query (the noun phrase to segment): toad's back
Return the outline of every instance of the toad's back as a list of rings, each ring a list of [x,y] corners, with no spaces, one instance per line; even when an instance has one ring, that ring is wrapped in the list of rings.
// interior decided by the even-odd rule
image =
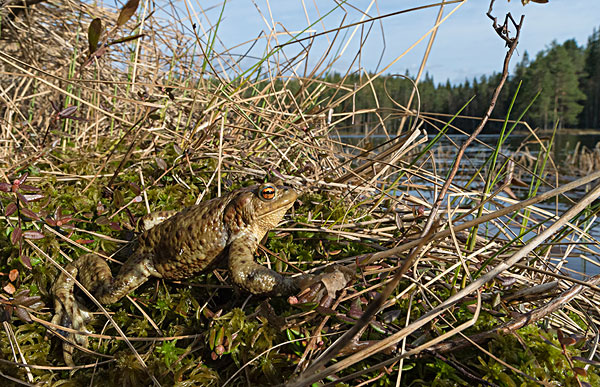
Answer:
[[[138,247],[136,253],[153,256],[153,263],[156,270],[163,278],[176,279],[188,278],[204,270],[218,259],[222,257],[231,235],[230,228],[223,220],[225,211],[231,201],[231,194],[226,197],[214,199],[196,206],[185,209],[158,225],[140,235],[138,239]]]

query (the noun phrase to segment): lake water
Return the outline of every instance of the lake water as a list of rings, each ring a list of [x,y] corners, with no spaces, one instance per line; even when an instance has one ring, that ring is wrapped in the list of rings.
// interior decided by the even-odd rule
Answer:
[[[581,277],[580,273],[591,275],[600,274],[600,248],[600,221],[594,219],[588,231],[595,241],[585,241],[590,251],[572,247],[573,239],[564,238],[552,246],[553,256],[563,254],[567,257],[564,274]],[[600,142],[600,133],[572,133],[564,132],[556,135],[551,153],[554,164],[560,171],[558,183],[573,180],[587,173],[566,162],[576,149],[580,153],[583,146],[592,151]],[[535,167],[535,161],[540,150],[539,144],[533,137],[523,134],[512,134],[503,145],[499,165],[508,157],[521,162],[525,169],[515,165],[515,176],[527,184],[531,184],[531,172]],[[459,173],[453,182],[463,188],[468,182],[469,178],[476,173],[492,153],[498,141],[499,135],[480,135],[477,142],[472,143],[462,159]],[[457,150],[467,137],[463,135],[450,135],[437,143],[431,151],[434,155],[437,176],[445,176],[456,156]],[[536,206],[555,214],[557,207],[560,214],[570,207],[569,199],[575,202],[584,195],[589,186],[565,194],[568,198],[552,200]],[[361,147],[365,145],[364,137],[360,135],[344,135],[340,137],[345,143]],[[433,189],[408,192],[419,196],[431,203],[433,202]],[[376,146],[389,140],[385,135],[369,136],[370,146]],[[525,199],[530,188],[526,187],[511,186],[513,192],[521,199]],[[479,179],[468,186],[472,190],[482,189],[484,183]],[[545,177],[546,181],[556,184],[556,174],[552,173]],[[431,185],[427,180],[411,178],[412,183]],[[487,235],[493,235],[498,229],[492,226],[487,229]],[[549,144],[551,133],[541,139],[545,145]],[[547,185],[539,187],[538,194],[553,187]],[[544,216],[533,214],[532,219],[542,221]],[[553,171],[554,167],[548,162],[545,170]],[[510,226],[511,231],[517,235],[519,228]],[[430,163],[423,166],[430,171],[434,166]],[[529,233],[523,239],[527,240],[536,235]],[[348,148],[348,152],[357,153]]]

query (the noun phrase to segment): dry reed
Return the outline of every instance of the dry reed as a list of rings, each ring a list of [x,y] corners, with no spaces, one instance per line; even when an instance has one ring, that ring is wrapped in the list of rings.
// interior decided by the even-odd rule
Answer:
[[[443,130],[453,118],[422,112],[397,100],[397,109],[378,108],[358,112],[348,103],[360,88],[370,88],[375,75],[362,72],[362,84],[351,87],[343,82],[348,73],[335,82],[323,76],[329,72],[342,29],[330,31],[331,46],[316,65],[300,74],[298,68],[309,63],[310,40],[289,58],[281,41],[292,39],[294,33],[261,36],[275,49],[255,68],[246,68],[230,50],[217,51],[218,24],[199,23],[190,32],[179,19],[198,20],[204,10],[198,6],[182,16],[171,2],[160,5],[144,2],[117,38],[134,32],[144,37],[109,46],[105,54],[87,64],[87,26],[96,16],[110,27],[116,23],[117,11],[71,0],[57,0],[32,6],[12,21],[4,12],[0,42],[0,176],[5,183],[27,171],[36,170],[28,180],[32,185],[52,182],[54,192],[69,191],[80,195],[101,186],[113,197],[133,175],[141,192],[108,215],[116,218],[118,212],[141,214],[156,209],[147,194],[170,180],[171,189],[184,190],[197,202],[248,179],[260,180],[269,175],[282,177],[305,193],[319,193],[333,199],[330,203],[344,210],[329,216],[309,213],[302,222],[284,224],[279,232],[328,235],[341,245],[362,244],[374,252],[337,258],[340,251],[317,251],[307,272],[338,264],[355,268],[359,279],[340,294],[331,308],[340,316],[384,288],[413,247],[414,262],[382,306],[393,311],[400,302],[410,302],[401,323],[386,323],[385,338],[333,365],[319,379],[336,372],[345,377],[365,381],[382,368],[393,369],[400,381],[403,360],[413,355],[444,354],[474,342],[479,345],[500,333],[514,334],[514,329],[543,320],[547,326],[590,339],[586,354],[593,360],[598,344],[596,326],[600,324],[598,278],[579,273],[565,264],[576,257],[587,263],[589,272],[598,272],[600,244],[591,231],[596,227],[597,192],[590,189],[598,175],[598,151],[582,151],[568,160],[587,176],[568,186],[558,184],[558,171],[551,164],[543,171],[538,166],[548,144],[539,139],[537,156],[506,153],[500,164],[488,171],[475,161],[472,172],[462,174],[451,185],[437,215],[433,231],[419,237],[448,170],[456,148],[425,149],[426,143]],[[300,386],[312,375],[302,374],[321,353],[322,334],[341,335],[346,326],[314,311],[288,316],[286,326],[299,327],[309,340],[296,364]],[[403,117],[412,124],[377,148],[368,134],[357,146],[344,144],[339,137],[359,116],[375,117],[379,133],[396,133],[396,128],[388,127],[390,117]],[[63,367],[60,359],[49,359],[50,363],[36,364],[20,355],[19,344],[9,322],[4,321],[6,337],[10,339],[14,356],[1,361],[19,366],[18,376],[31,383],[51,380]],[[73,258],[73,249],[86,247],[45,224],[38,228],[57,240],[53,248],[40,249],[33,240],[26,240],[25,252],[56,273],[57,257]],[[159,383],[144,362],[153,346],[134,346],[130,343],[199,338],[195,335],[151,338],[131,337],[119,329],[119,335],[91,334],[96,338],[128,341],[141,366]],[[471,336],[465,333],[489,307],[491,299],[506,315],[506,323]],[[519,197],[506,193],[524,179],[538,190],[520,193]],[[473,314],[466,320],[457,314],[456,303],[470,301]],[[49,309],[31,313],[34,323],[49,326]],[[87,228],[76,230],[91,239],[109,240]],[[490,172],[499,177],[488,192],[482,192]],[[365,361],[365,370],[344,375],[358,361]],[[236,377],[243,381],[251,359],[246,359]],[[4,228],[15,228],[15,216],[3,218]],[[373,356],[376,351],[391,351],[386,361]],[[160,157],[168,150],[176,153],[169,164]],[[463,167],[479,156],[467,153]],[[84,367],[111,367],[111,364],[93,363]],[[0,294],[0,300],[7,303],[10,294]],[[410,311],[418,307],[423,311],[418,317]],[[563,215],[574,201],[580,205]],[[479,223],[476,237],[468,232]],[[381,311],[373,324],[382,324]],[[443,326],[435,332],[433,319]],[[438,16],[434,28],[446,20]],[[360,24],[348,28],[364,32]],[[147,317],[159,332],[160,324]],[[304,265],[290,256],[291,264]],[[147,173],[150,165],[159,173]],[[539,292],[522,293],[531,287]]]

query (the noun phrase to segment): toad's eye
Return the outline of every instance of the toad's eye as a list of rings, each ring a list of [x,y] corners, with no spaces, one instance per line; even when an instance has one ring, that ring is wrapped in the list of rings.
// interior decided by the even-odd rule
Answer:
[[[272,200],[276,197],[277,189],[273,184],[267,184],[269,183],[262,185],[259,189],[259,195],[260,199],[268,201]]]

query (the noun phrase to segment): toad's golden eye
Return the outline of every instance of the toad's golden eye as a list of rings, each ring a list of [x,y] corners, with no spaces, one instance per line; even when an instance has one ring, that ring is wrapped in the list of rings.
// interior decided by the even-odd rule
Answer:
[[[269,201],[275,199],[277,191],[277,187],[272,184],[267,183],[267,184],[262,185],[259,189],[259,197],[263,200]]]

